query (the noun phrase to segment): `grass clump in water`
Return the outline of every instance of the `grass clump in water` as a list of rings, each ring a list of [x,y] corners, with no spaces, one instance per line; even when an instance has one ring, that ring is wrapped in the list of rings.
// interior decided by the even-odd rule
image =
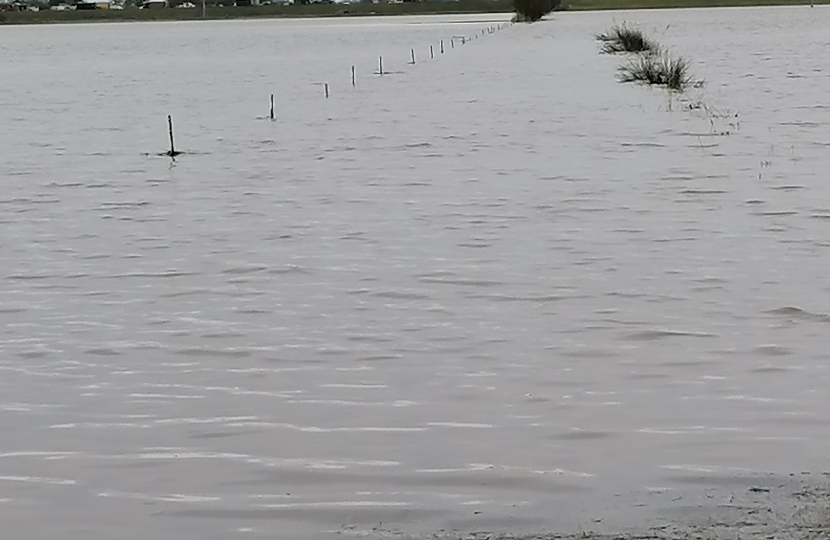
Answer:
[[[615,25],[606,33],[597,34],[596,39],[603,43],[601,52],[607,54],[630,53],[659,53],[659,45],[654,41],[646,36],[644,32],[637,28],[629,27],[625,22],[620,25]]]
[[[672,57],[667,53],[662,53],[642,55],[638,56],[619,68],[619,78],[621,82],[638,82],[651,85],[664,86],[670,90],[681,92],[695,83],[690,73],[690,61],[682,57]]]

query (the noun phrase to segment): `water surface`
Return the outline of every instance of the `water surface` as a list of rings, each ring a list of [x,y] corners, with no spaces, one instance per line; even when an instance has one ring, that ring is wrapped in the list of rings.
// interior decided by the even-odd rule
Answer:
[[[4,27],[0,36],[0,120],[3,149],[0,172],[0,515],[5,533],[18,538],[321,538],[336,534],[427,533],[448,529],[537,531],[637,525],[674,506],[716,503],[760,475],[827,470],[829,365],[827,348],[830,197],[825,175],[830,166],[826,7],[556,14],[551,21],[487,33],[508,15]],[[614,81],[619,59],[598,55],[593,36],[616,21],[638,21],[674,52],[688,56],[705,86],[684,99]],[[166,114],[174,116],[179,159],[157,156],[167,149]],[[267,121],[269,94],[276,93],[277,121]],[[374,75],[381,54],[388,75]],[[453,36],[478,37],[462,46]]]

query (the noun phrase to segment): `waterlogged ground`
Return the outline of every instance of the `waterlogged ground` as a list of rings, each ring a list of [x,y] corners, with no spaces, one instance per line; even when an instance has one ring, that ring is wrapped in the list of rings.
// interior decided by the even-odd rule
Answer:
[[[0,520],[8,538],[119,539],[305,538],[430,534],[441,531],[564,532],[658,526],[732,513],[733,532],[756,508],[774,528],[796,501],[819,501],[821,472],[828,471],[830,358],[828,350],[830,246],[828,8],[786,8],[558,14],[550,21],[489,32],[509,16],[8,27],[0,33],[0,119],[3,155],[0,172]],[[593,35],[622,20],[639,22],[667,47],[692,59],[695,75],[707,83],[684,98],[614,82],[619,59],[598,55]],[[167,113],[173,115],[180,158],[167,159]],[[769,516],[767,501],[781,491],[787,511]],[[270,93],[276,94],[276,122],[267,121]],[[386,76],[373,75],[382,54]]]

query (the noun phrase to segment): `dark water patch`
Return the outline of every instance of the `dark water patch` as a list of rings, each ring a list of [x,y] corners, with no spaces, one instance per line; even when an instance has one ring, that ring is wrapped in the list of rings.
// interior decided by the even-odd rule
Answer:
[[[671,481],[689,485],[695,485],[719,487],[739,488],[746,489],[760,486],[775,487],[778,482],[773,475],[766,479],[762,477],[750,476],[746,476],[746,471],[735,471],[735,474],[702,474],[698,475],[692,474],[667,475]]]
[[[705,277],[701,278],[697,278],[692,280],[693,282],[703,284],[725,284],[729,282],[728,280],[722,278],[714,277]]]
[[[252,282],[253,280],[249,278],[245,277],[238,277],[234,278],[230,278],[226,280],[226,283],[231,284],[247,284]]]
[[[238,338],[242,338],[247,337],[247,334],[241,332],[225,331],[220,332],[210,332],[199,335],[202,339],[217,339]]]
[[[243,309],[234,309],[233,312],[245,315],[258,315],[271,314],[275,311],[265,309],[257,308],[247,308]]]
[[[111,348],[93,348],[83,351],[87,354],[90,354],[98,356],[114,356],[121,355],[121,352]]]
[[[455,347],[447,346],[436,346],[428,349],[415,347],[411,348],[397,347],[393,349],[395,351],[410,354],[421,352],[421,354],[428,355],[462,355],[468,353],[470,349],[470,345],[464,345]]]
[[[397,361],[402,359],[403,355],[378,354],[374,355],[362,356],[355,359],[358,362],[382,362]]]
[[[474,287],[496,287],[505,285],[505,283],[501,281],[480,279],[467,279],[459,278],[455,279],[435,277],[419,277],[418,281],[425,283],[430,283],[446,285],[450,285]]]
[[[163,460],[152,460],[142,459],[135,461],[126,461],[119,459],[114,459],[110,460],[97,460],[94,466],[95,469],[109,468],[117,470],[139,470],[171,467],[172,463],[171,461]]]
[[[78,285],[73,285],[57,283],[51,284],[40,284],[36,282],[36,284],[32,286],[32,289],[37,290],[63,290],[67,291],[76,290],[80,288]]]
[[[650,295],[645,297],[645,302],[650,303],[655,303],[678,302],[685,302],[690,301],[688,297],[665,295]]]
[[[454,343],[468,339],[466,336],[461,336],[455,335],[457,336],[440,336],[432,337],[430,341],[437,343]]]
[[[57,276],[49,274],[14,274],[5,277],[6,280],[17,281],[38,281],[56,278]]]
[[[784,317],[793,320],[797,320],[819,322],[826,323],[830,322],[830,315],[821,313],[814,313],[795,307],[788,306],[765,311],[764,313],[779,317]]]
[[[621,291],[612,291],[605,294],[605,296],[625,298],[626,299],[637,299],[644,298],[646,295],[642,293],[638,293]]]
[[[754,212],[753,214],[758,216],[769,217],[784,217],[796,215],[798,214],[798,211],[789,211],[783,210],[785,211],[768,211]]]
[[[223,439],[238,436],[244,436],[259,433],[263,430],[240,430],[242,431],[208,432],[191,433],[187,436],[190,438],[200,440],[208,440]]]
[[[27,198],[22,198],[4,199],[0,199],[0,205],[7,204],[21,204],[27,205],[36,202],[31,198]]]
[[[158,272],[138,272],[109,275],[100,276],[101,278],[108,279],[140,278],[150,278],[165,279],[183,277],[188,277],[198,275],[197,273],[184,271],[168,270],[170,271]]]
[[[476,294],[468,293],[463,296],[472,299],[480,299],[498,302],[507,302],[534,303],[543,304],[555,302],[571,298],[566,296],[556,295],[520,295],[498,294]]]
[[[346,336],[346,339],[351,342],[364,343],[389,343],[395,341],[395,338],[386,336],[373,335],[369,334],[357,334]]]
[[[645,148],[664,148],[667,146],[662,143],[650,141],[644,142],[622,142],[621,145],[622,147]]]
[[[785,121],[778,124],[782,126],[788,126],[805,127],[816,128],[821,127],[824,125],[818,122],[812,121]]]
[[[48,187],[67,188],[72,188],[85,186],[83,182],[63,182],[65,183],[57,182],[50,182]]]
[[[775,345],[763,345],[755,348],[753,352],[762,356],[775,357],[787,356],[793,354],[793,350],[786,347]]]
[[[268,274],[281,275],[290,274],[307,275],[313,272],[307,268],[295,265],[287,265],[282,267],[276,268],[272,268],[267,271]]]
[[[43,358],[53,353],[49,351],[23,351],[25,352],[16,353],[18,357],[26,359],[36,359]]]
[[[623,336],[623,339],[634,341],[652,341],[670,338],[716,338],[719,334],[704,332],[700,332],[673,330],[649,330],[645,331],[630,333]]]
[[[693,242],[701,240],[698,236],[683,236],[681,237],[671,237],[673,238],[666,237],[662,237],[654,238],[652,241],[656,243],[663,243],[686,242]]]
[[[22,177],[31,176],[35,174],[34,171],[26,170],[14,170],[6,172],[7,175],[11,177]]]
[[[187,348],[174,350],[173,353],[177,355],[193,357],[208,357],[231,358],[247,358],[252,356],[252,351],[245,349],[215,349],[201,347],[203,348]]]
[[[376,485],[395,486],[397,490],[405,490],[410,487],[445,488],[459,489],[468,488],[481,488],[485,486],[490,489],[539,493],[574,493],[584,491],[585,487],[576,485],[565,475],[520,474],[493,468],[482,470],[459,471],[455,470],[439,470],[417,471],[405,474],[384,474],[351,472],[339,470],[300,469],[287,469],[264,472],[251,482],[268,484],[279,483],[301,486]],[[246,484],[244,480],[238,483]]]
[[[371,293],[370,295],[378,298],[402,300],[406,300],[427,301],[432,299],[431,295],[409,291],[400,291],[388,290],[386,291],[380,291]]]
[[[679,193],[683,194],[706,195],[725,194],[729,192],[721,189],[700,189],[688,188],[679,190]]]
[[[0,314],[12,314],[23,313],[27,311],[25,308],[9,307],[0,307]]]
[[[411,507],[407,504],[395,505],[387,498],[372,505],[359,501],[350,504],[346,501],[329,503],[319,502],[276,503],[271,505],[262,505],[258,508],[232,509],[219,508],[166,511],[165,516],[227,520],[234,522],[243,522],[247,520],[284,520],[317,523],[326,523],[332,526],[340,526],[344,523],[374,525],[391,522],[398,523],[417,523],[451,514],[450,510],[439,510]]]
[[[88,297],[108,297],[117,294],[112,291],[93,290],[91,291],[84,292],[79,296]]]
[[[706,285],[702,286],[693,287],[689,290],[696,293],[706,293],[719,291],[722,292],[726,292],[727,288],[721,285]]]
[[[777,191],[784,191],[786,192],[799,190],[807,188],[803,185],[781,185],[779,186],[773,186],[769,188]]]
[[[562,357],[577,359],[601,359],[617,357],[621,354],[616,351],[597,349],[586,349],[588,350],[567,351],[563,351],[559,353]]]
[[[753,368],[748,371],[752,373],[763,374],[773,374],[784,373],[790,370],[786,368],[778,366],[763,366],[765,367]]]
[[[606,322],[614,324],[620,326],[628,327],[632,326],[639,327],[645,326],[649,323],[647,321],[637,320],[628,320],[619,318],[611,317],[601,317],[599,320],[602,322]]]
[[[605,439],[616,436],[617,433],[605,431],[596,431],[575,429],[570,431],[553,435],[553,439],[565,440],[584,441],[588,441]]]
[[[205,288],[196,289],[180,291],[169,293],[164,293],[159,295],[160,298],[179,298],[191,296],[197,296],[213,292],[209,289]]]
[[[670,377],[666,374],[660,373],[632,373],[625,376],[626,379],[631,380],[645,381],[666,379]]]
[[[148,201],[138,201],[134,202],[104,202],[100,203],[100,207],[92,210],[101,210],[124,209],[140,208],[142,207],[149,206],[151,203]]]
[[[803,426],[820,426],[818,427],[830,426],[830,417],[808,414],[800,414],[795,413],[791,414],[782,414],[765,417],[765,422],[790,426],[798,425]]]
[[[679,368],[689,368],[699,370],[702,368],[709,368],[718,364],[717,360],[702,359],[692,360],[684,360],[670,360],[656,363],[655,366],[672,369]]]
[[[131,221],[138,223],[158,223],[170,221],[167,216],[148,216],[146,217],[126,218],[122,218],[122,220]]]
[[[479,249],[491,247],[493,244],[484,242],[479,243],[467,242],[457,243],[457,247],[468,248]]]
[[[517,531],[536,531],[545,530],[545,519],[522,516],[488,516],[485,510],[474,510],[480,506],[471,506],[467,511],[472,517],[458,517],[448,520],[444,526],[447,529],[457,531],[477,531],[465,534],[457,533],[448,535],[443,532],[431,536],[436,540],[502,540],[559,540],[564,535],[553,533],[533,533],[523,534]],[[590,538],[591,534],[586,532],[579,536],[574,535],[570,540],[595,540]],[[484,531],[512,531],[510,533]]]

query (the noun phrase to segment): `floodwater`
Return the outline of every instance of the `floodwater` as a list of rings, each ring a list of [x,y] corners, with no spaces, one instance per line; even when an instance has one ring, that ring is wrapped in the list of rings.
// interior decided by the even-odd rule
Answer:
[[[4,537],[82,539],[325,538],[346,535],[428,534],[443,530],[559,531],[638,525],[673,509],[711,504],[759,477],[828,470],[830,359],[830,131],[827,7],[555,14],[550,21],[489,32],[509,15],[319,20],[201,22],[3,27],[0,34],[0,517]],[[705,85],[683,98],[614,81],[619,58],[599,55],[593,35],[622,20],[638,22],[674,52],[688,57]],[[173,116],[179,158],[166,158],[168,113]],[[266,119],[274,92],[276,121]],[[374,75],[381,54],[387,75]]]

